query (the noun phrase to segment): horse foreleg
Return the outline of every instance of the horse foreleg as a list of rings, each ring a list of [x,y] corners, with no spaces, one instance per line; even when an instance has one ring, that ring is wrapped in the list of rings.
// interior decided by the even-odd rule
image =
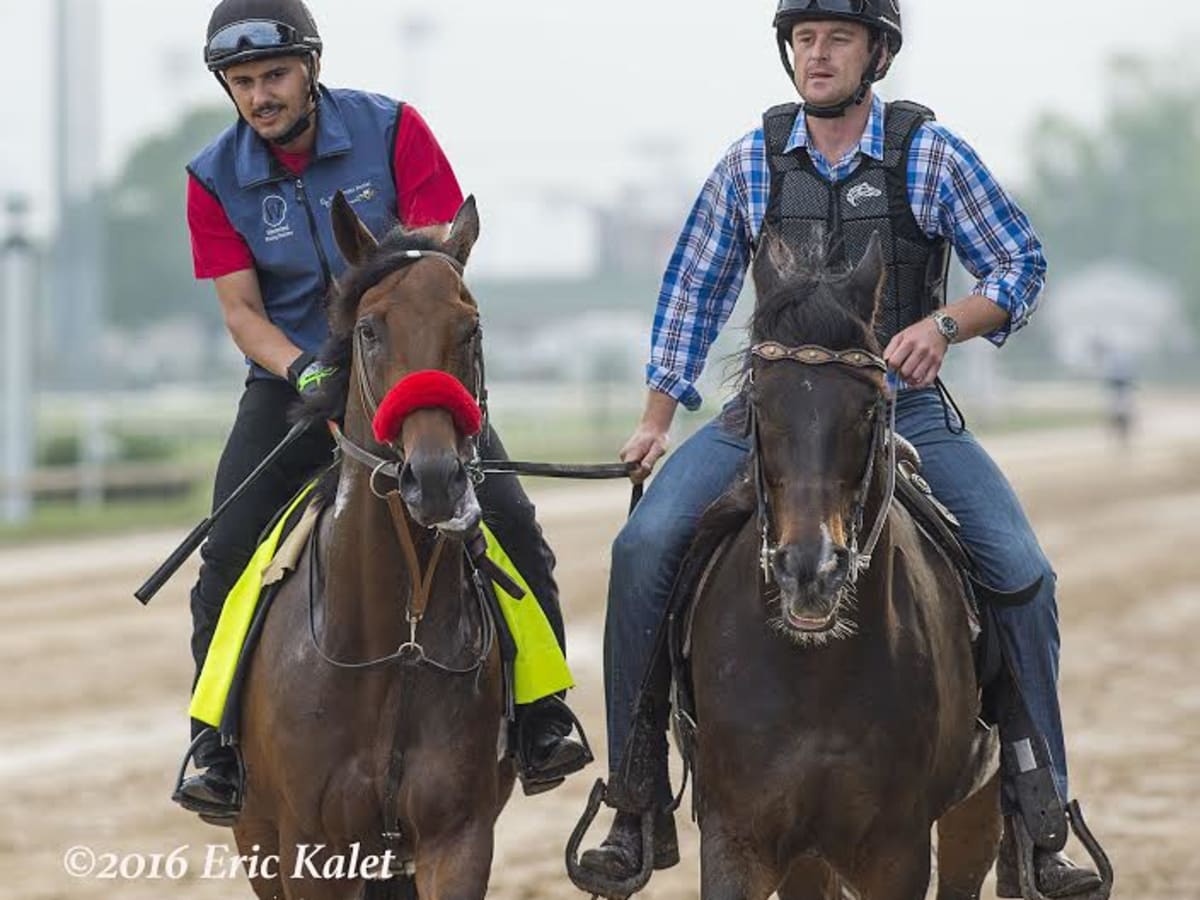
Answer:
[[[363,892],[363,879],[335,874],[325,867],[331,858],[343,855],[328,848],[329,839],[309,832],[294,822],[285,820],[278,830],[278,868],[282,891],[277,900],[360,900]]]
[[[473,823],[461,832],[432,840],[419,842],[415,854],[417,894],[422,900],[483,900],[487,890],[494,848],[493,822],[487,821]]]
[[[778,893],[779,900],[843,900],[842,883],[834,871],[821,860],[813,858],[803,858],[794,863]]]
[[[730,833],[713,822],[706,822],[702,824],[701,841],[701,900],[766,900],[778,886],[782,878],[761,861],[751,841]]]
[[[995,860],[1002,833],[1002,822],[999,803],[999,772],[979,790],[948,811],[938,820],[938,887],[937,900],[978,900],[984,880]]]
[[[273,866],[265,862],[279,860],[280,838],[277,826],[265,821],[248,821],[244,815],[234,829],[235,838],[239,853],[245,857],[265,863],[253,866],[248,874],[251,886],[258,900],[285,900],[285,893],[277,866]]]
[[[865,847],[860,854],[860,860],[851,877],[855,891],[862,900],[925,900],[931,876],[931,843],[929,826],[905,829],[898,828],[889,834],[887,842]],[[913,832],[917,834],[911,842],[898,843],[897,839]]]

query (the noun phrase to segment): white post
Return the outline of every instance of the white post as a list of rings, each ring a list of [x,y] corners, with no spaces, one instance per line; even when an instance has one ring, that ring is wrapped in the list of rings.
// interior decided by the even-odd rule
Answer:
[[[56,85],[56,179],[59,210],[52,298],[55,337],[69,349],[54,372],[79,405],[80,474],[79,503],[87,507],[99,504],[103,494],[104,418],[100,398],[108,385],[99,347],[104,320],[102,233],[97,152],[101,131],[100,63],[101,43],[95,38],[102,25],[99,0],[57,0],[55,24]]]
[[[399,33],[404,70],[401,74],[404,94],[419,108],[424,109],[430,106],[428,93],[429,87],[428,78],[430,67],[428,51],[438,31],[436,21],[424,13],[413,13],[403,17],[399,26]]]
[[[26,209],[23,199],[13,197],[8,201],[7,208],[11,221],[9,234],[0,251],[1,302],[3,306],[2,329],[2,405],[0,409],[2,466],[3,500],[0,514],[6,524],[19,524],[28,520],[32,511],[32,477],[36,428],[33,399],[34,386],[33,353],[35,338],[32,317],[32,297],[35,285],[34,249],[26,237],[21,219]]]

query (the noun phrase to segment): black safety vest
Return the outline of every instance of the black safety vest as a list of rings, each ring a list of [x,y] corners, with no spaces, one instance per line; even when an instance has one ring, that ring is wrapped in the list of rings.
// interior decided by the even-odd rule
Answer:
[[[770,174],[770,196],[764,222],[779,232],[787,244],[800,250],[811,247],[813,241],[827,241],[827,258],[832,265],[853,265],[863,257],[873,232],[880,233],[888,272],[885,296],[876,316],[876,333],[883,347],[899,332],[944,304],[951,245],[943,238],[926,236],[914,217],[908,195],[907,172],[911,143],[922,124],[935,118],[932,110],[905,100],[886,105],[884,155],[882,162],[864,155],[852,174],[833,184],[818,172],[805,147],[784,153],[801,106],[794,103],[775,106],[764,114],[763,123],[767,158]]]

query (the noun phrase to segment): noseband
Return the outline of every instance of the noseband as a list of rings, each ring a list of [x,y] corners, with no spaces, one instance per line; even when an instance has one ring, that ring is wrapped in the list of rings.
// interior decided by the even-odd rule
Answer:
[[[894,495],[896,444],[894,439],[896,408],[894,401],[885,390],[877,400],[873,423],[873,433],[864,476],[855,496],[849,532],[849,557],[848,578],[851,584],[856,583],[858,576],[869,568],[873,552],[881,534]],[[792,362],[808,366],[840,365],[858,369],[877,369],[886,376],[889,368],[883,359],[867,350],[858,348],[836,351],[817,345],[789,347],[770,340],[753,345],[750,350],[752,355],[766,362]],[[761,538],[760,563],[767,585],[773,580],[771,568],[779,547],[770,540],[771,519],[769,497],[766,490],[755,404],[752,396],[747,396],[748,416],[747,429],[752,441],[752,463],[757,505],[757,522]],[[884,440],[888,446],[887,480],[883,503],[864,544],[859,548],[858,537],[862,529],[868,493],[873,479],[876,455]],[[754,381],[753,366],[750,367],[750,383]]]

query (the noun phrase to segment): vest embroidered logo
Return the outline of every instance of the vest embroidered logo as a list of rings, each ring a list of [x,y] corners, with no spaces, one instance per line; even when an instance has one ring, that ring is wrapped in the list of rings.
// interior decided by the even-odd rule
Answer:
[[[281,195],[272,194],[263,199],[263,216],[265,224],[270,228],[276,228],[283,224],[287,214],[287,202]]]
[[[863,182],[853,187],[846,194],[846,200],[852,207],[857,208],[862,201],[883,196],[883,192],[870,183]]]
[[[266,226],[266,241],[269,243],[293,236],[292,227],[286,223],[288,208],[285,198],[277,194],[270,194],[265,197],[262,204],[263,220]]]
[[[367,181],[341,191],[351,205],[356,205],[374,199],[378,194],[372,182]],[[321,198],[320,203],[327,208],[332,208],[333,196]]]

